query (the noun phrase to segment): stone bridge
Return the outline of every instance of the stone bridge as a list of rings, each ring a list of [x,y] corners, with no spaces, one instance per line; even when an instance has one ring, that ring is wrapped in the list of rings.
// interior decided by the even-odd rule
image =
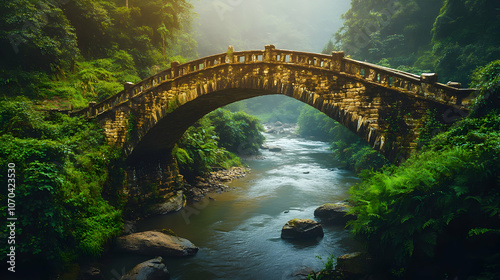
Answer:
[[[262,50],[235,52],[231,46],[226,53],[207,57],[183,64],[173,62],[170,68],[135,84],[126,84],[123,91],[99,103],[93,104],[77,113],[99,120],[109,143],[123,147],[129,158],[133,161],[168,157],[173,146],[188,128],[207,113],[233,102],[262,95],[283,94],[311,105],[348,128],[393,162],[407,158],[416,147],[422,118],[428,109],[436,109],[443,123],[452,122],[468,113],[467,107],[472,91],[438,83],[436,74],[424,74],[420,76],[355,60],[345,57],[343,52],[337,52],[327,55],[275,49],[271,44]]]

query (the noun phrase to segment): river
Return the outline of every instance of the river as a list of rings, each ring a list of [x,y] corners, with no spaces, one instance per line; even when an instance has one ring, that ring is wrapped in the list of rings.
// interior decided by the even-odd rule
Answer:
[[[230,183],[231,191],[213,195],[195,204],[188,204],[186,209],[173,214],[153,217],[140,221],[137,225],[137,231],[143,231],[166,228],[171,229],[180,236],[188,239],[201,249],[194,257],[177,259],[169,258],[165,261],[173,279],[185,280],[234,279],[289,279],[291,273],[305,266],[318,270],[322,267],[322,261],[315,256],[321,256],[324,260],[331,254],[336,256],[355,251],[359,247],[350,237],[349,232],[340,226],[324,226],[325,235],[321,240],[303,241],[289,241],[280,239],[281,229],[288,220],[295,218],[307,218],[314,219],[314,210],[323,203],[341,201],[348,197],[348,188],[360,180],[351,172],[338,168],[339,164],[328,150],[328,143],[303,139],[288,135],[266,134],[267,145],[283,147],[282,152],[272,152],[262,149],[262,157],[244,159],[252,171],[247,176]],[[115,279],[138,263],[151,258],[140,256],[121,255],[116,254],[103,272],[107,279]]]

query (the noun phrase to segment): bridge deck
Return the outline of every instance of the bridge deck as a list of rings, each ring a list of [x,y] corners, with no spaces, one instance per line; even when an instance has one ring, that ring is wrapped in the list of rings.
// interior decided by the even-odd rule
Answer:
[[[187,75],[195,75],[206,69],[229,64],[234,65],[267,63],[299,66],[330,71],[357,79],[363,82],[385,87],[404,93],[408,93],[448,105],[454,105],[458,108],[465,109],[468,105],[473,89],[457,88],[438,83],[436,74],[418,76],[410,73],[344,57],[344,52],[334,52],[330,55],[276,49],[271,45],[264,50],[258,50],[234,52],[231,46],[227,52],[202,58],[183,64],[172,62],[171,67],[126,88],[122,91],[96,104],[91,104],[86,108],[73,114],[83,114],[88,117],[94,117],[101,114],[110,109],[125,103],[131,98],[138,97],[161,83],[168,82]]]

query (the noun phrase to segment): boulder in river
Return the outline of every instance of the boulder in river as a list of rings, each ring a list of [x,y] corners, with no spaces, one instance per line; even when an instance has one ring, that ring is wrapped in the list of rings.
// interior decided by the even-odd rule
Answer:
[[[314,216],[319,218],[323,221],[333,224],[344,224],[351,220],[356,219],[356,215],[348,214],[348,211],[351,206],[345,203],[326,203],[317,208],[314,212]]]
[[[162,256],[166,257],[173,256],[177,256],[182,257],[195,255],[199,249],[193,243],[186,239],[170,235],[155,231],[147,231],[145,232],[141,232],[119,237],[116,240],[116,249],[120,251],[153,256]]]
[[[184,201],[184,196],[182,191],[178,191],[175,195],[169,198],[166,202],[158,204],[153,205],[150,209],[150,213],[154,215],[159,215],[166,214],[179,211],[183,208],[185,200]]]
[[[77,279],[94,280],[101,280],[104,278],[103,277],[101,269],[98,264],[83,264],[78,274]]]
[[[371,273],[373,269],[373,263],[371,257],[367,253],[355,252],[354,253],[346,254],[341,256],[337,258],[337,264],[335,270],[341,271],[344,273],[356,275],[367,275]]]
[[[126,235],[131,234],[136,232],[136,226],[134,221],[124,221],[123,226],[122,234]]]
[[[274,152],[278,152],[282,151],[282,148],[274,146],[273,147],[269,147],[269,151]]]
[[[122,276],[120,280],[166,280],[171,278],[165,264],[164,265],[162,257],[157,257],[157,258],[149,260],[139,264],[132,269],[126,276]]]
[[[323,229],[321,225],[317,222],[313,220],[309,219],[292,219],[286,223],[282,229],[281,238],[287,239],[291,239],[312,238],[323,237],[324,235]]]
[[[291,273],[287,279],[290,280],[305,280],[309,278],[307,277],[311,274],[315,273],[313,269],[310,267],[306,266],[302,266],[291,272]]]

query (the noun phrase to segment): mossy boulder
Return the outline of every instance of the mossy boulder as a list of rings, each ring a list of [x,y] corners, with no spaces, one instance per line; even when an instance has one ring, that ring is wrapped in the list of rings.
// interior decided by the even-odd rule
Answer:
[[[324,222],[331,224],[341,224],[345,225],[348,221],[356,219],[356,216],[348,213],[349,209],[351,206],[345,203],[326,203],[317,208],[314,212],[314,216],[320,218]]]
[[[286,223],[282,229],[281,238],[288,239],[294,239],[315,238],[320,238],[324,236],[323,228],[319,223],[313,220],[309,219],[292,219]]]
[[[341,271],[348,274],[355,275],[367,275],[371,273],[373,269],[373,263],[371,257],[367,253],[356,252],[352,253],[346,254],[337,258],[337,264],[335,270]]]
[[[157,257],[157,258],[149,260],[139,264],[132,269],[127,275],[123,276],[120,280],[166,280],[170,279],[170,276],[166,266],[163,262],[163,260],[161,257]]]
[[[116,250],[124,252],[133,253],[151,256],[175,257],[190,256],[197,254],[198,248],[193,243],[186,239],[155,231],[146,231],[118,237],[116,241]]]

